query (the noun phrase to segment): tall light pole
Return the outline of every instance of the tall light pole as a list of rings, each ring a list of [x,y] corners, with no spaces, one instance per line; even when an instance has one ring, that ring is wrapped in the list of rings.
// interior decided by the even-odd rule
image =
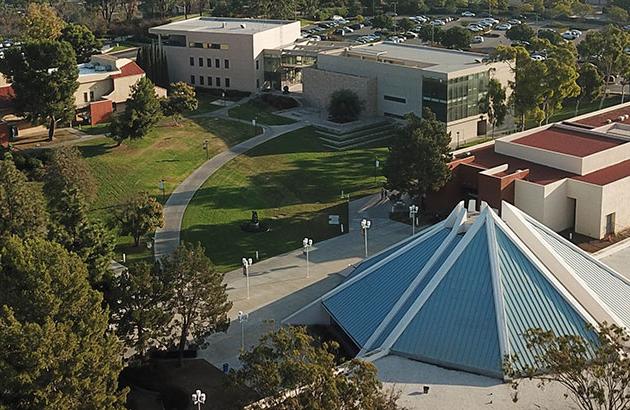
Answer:
[[[361,227],[364,238],[365,254],[366,259],[368,256],[368,230],[370,229],[371,225],[371,221],[367,219],[362,219],[361,223]]]
[[[197,389],[195,393],[192,394],[192,400],[194,405],[196,405],[198,410],[200,410],[202,404],[205,404],[206,398],[206,394],[201,391],[202,390]]]
[[[249,268],[252,266],[253,262],[252,258],[242,258],[242,264],[245,270],[246,282],[247,294],[247,298],[249,301],[250,297],[250,293],[249,274]]]
[[[205,150],[206,154],[206,158],[208,161],[209,157],[209,140],[207,139],[205,139],[203,143],[203,149]]]
[[[306,255],[306,277],[309,278],[310,276],[309,256],[309,252],[313,244],[313,240],[308,238],[304,238],[303,241],[303,248]]]
[[[159,187],[161,191],[162,195],[163,203],[165,200],[165,180],[163,179],[161,179],[159,183]]]
[[[241,350],[244,350],[244,323],[248,321],[248,313],[245,313],[239,310],[238,315],[238,320],[241,325]]]
[[[417,214],[419,210],[418,206],[412,204],[412,205],[409,206],[409,215],[412,221],[412,236],[415,235],[415,231],[416,215]]]

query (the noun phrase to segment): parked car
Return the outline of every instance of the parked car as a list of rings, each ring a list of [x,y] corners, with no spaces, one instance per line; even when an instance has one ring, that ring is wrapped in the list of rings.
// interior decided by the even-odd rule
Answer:
[[[408,39],[413,39],[418,38],[418,34],[412,31],[408,31],[402,34]]]
[[[344,27],[343,26],[343,31],[344,29],[347,33],[351,33],[355,31],[350,27],[346,27],[348,26]]]
[[[461,16],[464,17],[475,17],[476,14],[473,12],[469,11],[465,11],[461,13]]]
[[[399,43],[401,43],[405,41],[405,39],[404,37],[392,36],[387,39],[387,41],[398,44]]]
[[[561,35],[563,39],[570,41],[577,39],[578,37],[576,34],[570,31],[566,31],[561,34]]]
[[[467,26],[467,29],[472,32],[479,32],[484,30],[482,27],[476,24],[471,24]]]
[[[530,58],[535,61],[545,61],[546,59],[546,57],[542,55],[538,54],[532,54]]]
[[[507,21],[509,22],[508,23],[512,24],[513,25],[518,25],[522,24],[522,21],[517,19],[511,19]]]
[[[360,23],[357,23],[350,25],[350,29],[351,28],[354,30],[359,30],[363,28],[364,26],[364,24]]]
[[[495,28],[496,30],[505,31],[511,29],[511,24],[507,23],[501,23],[503,24],[498,24]]]
[[[321,41],[321,37],[318,35],[310,34],[312,35],[309,35],[305,38],[311,39],[315,41]]]
[[[477,36],[472,37],[471,43],[474,44],[479,44],[484,42],[484,38],[481,36],[477,35]]]
[[[431,25],[436,26],[443,26],[447,23],[445,21],[438,19],[431,21]]]
[[[500,21],[491,17],[487,17],[481,20],[482,21],[483,21],[491,23],[492,25],[500,23],[498,22]]]

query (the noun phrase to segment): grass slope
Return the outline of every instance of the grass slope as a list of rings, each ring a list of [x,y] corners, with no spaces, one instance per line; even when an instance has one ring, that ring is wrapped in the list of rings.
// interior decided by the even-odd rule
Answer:
[[[345,202],[339,198],[342,190],[354,197],[372,192],[383,182],[382,177],[374,178],[374,159],[377,155],[382,161],[386,152],[385,147],[342,151],[330,151],[323,147],[312,128],[303,128],[277,138],[233,160],[208,179],[197,193],[185,213],[182,229],[182,239],[191,242],[200,241],[205,247],[208,255],[222,272],[239,267],[242,256],[253,256],[256,250],[262,259],[283,253],[299,247],[303,237],[312,237],[316,242],[339,234],[339,227],[328,225],[328,214],[344,214]],[[241,231],[240,224],[249,219],[253,210],[257,210],[261,219],[270,223],[271,231],[264,233],[252,234]]]
[[[275,109],[269,105],[256,100],[251,100],[246,103],[242,104],[230,109],[227,114],[231,117],[249,121],[255,118],[258,123],[268,125],[282,125],[294,123],[295,121],[291,119],[272,114]]]

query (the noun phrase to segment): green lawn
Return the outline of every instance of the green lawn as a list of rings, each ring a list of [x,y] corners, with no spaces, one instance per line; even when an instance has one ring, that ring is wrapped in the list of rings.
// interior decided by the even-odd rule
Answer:
[[[79,147],[94,173],[99,185],[98,195],[92,207],[93,217],[108,220],[114,209],[127,198],[143,190],[163,200],[159,187],[159,180],[165,179],[165,192],[167,196],[193,171],[205,161],[206,155],[202,147],[205,139],[209,140],[208,149],[210,157],[237,143],[252,137],[255,131],[250,126],[232,121],[209,118],[184,120],[180,126],[174,126],[170,119],[166,119],[146,137],[139,140],[127,141],[118,147],[108,138],[99,138],[83,143]],[[120,238],[119,243],[123,249],[131,243],[131,238]],[[143,249],[144,254],[148,255],[148,251]],[[256,132],[261,132],[259,127]]]
[[[230,117],[251,121],[252,119],[256,119],[257,123],[268,125],[282,125],[294,123],[295,121],[291,119],[272,114],[275,109],[269,105],[259,100],[251,100],[246,103],[236,106],[228,111]]]
[[[88,125],[80,126],[79,130],[87,134],[91,135],[95,135],[104,134],[108,132],[108,130],[110,123],[108,122],[103,122],[105,123],[101,123],[94,125]]]
[[[375,155],[382,160],[386,154],[386,148],[373,148],[342,151],[329,151],[321,145],[312,128],[303,128],[277,138],[233,160],[208,179],[192,200],[185,213],[182,229],[182,239],[191,242],[202,242],[208,255],[222,272],[239,267],[242,256],[253,256],[257,250],[261,258],[266,258],[299,248],[303,237],[312,237],[316,242],[339,234],[339,226],[328,225],[328,214],[340,214],[344,219],[347,212],[346,202],[340,199],[341,190],[355,197],[376,191],[383,181],[382,177],[375,178],[374,169]],[[270,232],[253,234],[242,232],[240,224],[249,219],[253,210],[257,210],[260,218],[270,223]]]

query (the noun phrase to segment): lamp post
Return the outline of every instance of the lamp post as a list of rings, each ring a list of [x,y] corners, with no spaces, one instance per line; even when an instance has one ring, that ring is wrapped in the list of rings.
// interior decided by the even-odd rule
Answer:
[[[209,140],[207,139],[205,139],[203,143],[203,149],[205,150],[206,154],[206,158],[208,161],[209,157]]]
[[[245,270],[246,281],[247,295],[247,299],[250,299],[250,294],[249,275],[249,270],[250,266],[252,266],[253,262],[252,258],[242,258],[242,264]]]
[[[241,350],[244,350],[244,323],[248,321],[248,313],[245,313],[239,310],[238,315],[238,320],[241,325]]]
[[[361,227],[364,238],[365,254],[366,259],[368,256],[368,230],[370,229],[371,225],[371,221],[367,219],[362,219],[361,223]]]
[[[194,405],[196,405],[198,410],[200,410],[202,404],[205,404],[206,396],[207,395],[200,390],[198,388],[195,393],[192,394],[192,400]]]
[[[164,202],[165,199],[165,180],[163,179],[161,179],[159,183],[159,188],[162,194],[162,198]]]
[[[309,278],[310,276],[309,256],[309,252],[313,244],[313,240],[308,238],[304,238],[303,241],[303,248],[305,252],[306,256],[306,277]]]
[[[415,235],[415,231],[416,215],[418,213],[419,209],[417,205],[410,205],[409,208],[409,215],[412,220],[412,236]]]

